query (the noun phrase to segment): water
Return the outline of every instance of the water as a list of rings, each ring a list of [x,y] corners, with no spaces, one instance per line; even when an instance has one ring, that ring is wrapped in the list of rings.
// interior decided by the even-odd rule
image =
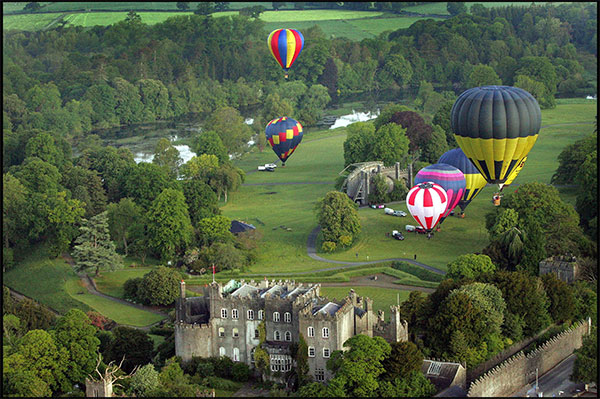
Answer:
[[[181,142],[189,142],[193,136],[201,132],[202,128],[199,122],[181,122],[169,121],[140,125],[119,127],[93,132],[99,135],[105,144],[115,147],[126,147],[132,151],[136,163],[145,162],[151,163],[154,157],[154,152],[157,142],[162,138],[168,138],[173,145],[179,152],[183,164],[189,161],[195,154],[188,145]],[[367,121],[376,118],[379,114],[379,108],[375,113],[367,112],[357,112],[353,110],[351,114],[341,116],[336,119],[330,129],[347,126],[352,123],[360,121]],[[247,117],[244,122],[249,125],[255,122],[253,118]],[[248,142],[248,146],[254,145],[256,140],[252,139]]]

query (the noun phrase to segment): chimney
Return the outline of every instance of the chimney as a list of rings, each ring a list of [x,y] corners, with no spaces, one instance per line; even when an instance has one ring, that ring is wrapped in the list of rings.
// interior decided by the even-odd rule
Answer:
[[[183,279],[182,278],[180,285],[180,295],[182,299],[185,299],[186,295],[185,293],[185,289],[186,285]]]

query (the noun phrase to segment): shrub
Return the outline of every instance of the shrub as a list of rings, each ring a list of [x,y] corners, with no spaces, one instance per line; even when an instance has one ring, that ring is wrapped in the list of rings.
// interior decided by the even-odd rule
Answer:
[[[180,276],[178,272],[172,269],[162,266],[160,266],[145,275],[139,287],[138,296],[144,303],[152,305],[170,305],[179,297],[179,282]]]
[[[337,246],[335,242],[329,241],[324,241],[322,245],[322,250],[325,252],[334,252]]]
[[[214,366],[210,361],[202,360],[204,361],[198,363],[196,369],[196,374],[202,377],[205,377],[214,376]]]
[[[249,381],[248,380],[250,376],[250,368],[245,363],[237,362],[236,362],[233,367],[232,372],[232,377],[234,381],[243,382]]]
[[[444,275],[434,273],[417,266],[415,266],[406,262],[393,262],[391,266],[394,269],[411,274],[416,277],[422,280],[427,281],[440,282],[445,279]]]
[[[232,377],[232,371],[234,363],[229,357],[223,356],[221,357],[212,357],[210,358],[214,368],[215,374],[218,377],[229,379]]]
[[[226,379],[214,376],[210,376],[205,379],[207,384],[210,388],[222,390],[233,391],[237,390],[239,388],[237,383]]]
[[[90,320],[91,324],[95,326],[101,330],[105,330],[107,326],[112,321],[98,312],[94,311],[88,311],[86,314]]]
[[[351,245],[352,243],[352,237],[349,235],[341,235],[339,239],[339,244],[344,247],[347,247]]]
[[[138,290],[141,284],[143,279],[140,277],[136,277],[138,278],[133,278],[126,280],[123,286],[124,292],[124,298],[136,301],[138,300]]]

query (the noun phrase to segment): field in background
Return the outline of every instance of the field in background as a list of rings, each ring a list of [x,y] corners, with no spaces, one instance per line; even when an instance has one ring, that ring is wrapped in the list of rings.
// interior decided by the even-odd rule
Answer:
[[[362,286],[358,287],[352,287],[358,296],[367,297],[373,300],[373,305],[375,316],[380,309],[384,311],[385,320],[389,322],[390,312],[390,305],[396,305],[398,301],[398,295],[400,304],[408,299],[410,291],[372,287]],[[329,300],[333,301],[335,299],[339,301],[347,296],[350,290],[350,287],[324,287],[322,286],[320,290],[322,296],[326,296]]]

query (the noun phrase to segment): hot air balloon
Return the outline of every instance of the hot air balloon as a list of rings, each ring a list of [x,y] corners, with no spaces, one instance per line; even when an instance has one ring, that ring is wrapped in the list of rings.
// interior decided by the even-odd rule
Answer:
[[[458,203],[461,210],[461,217],[464,217],[464,212],[469,203],[477,196],[486,185],[487,183],[485,179],[471,161],[466,157],[464,153],[459,147],[448,151],[439,158],[438,163],[444,163],[455,167],[461,171],[465,177],[466,185],[462,198]]]
[[[435,163],[437,164],[430,165],[420,170],[415,177],[414,182],[416,184],[423,183],[429,181],[433,182],[439,185],[445,190],[448,199],[446,208],[438,224],[438,226],[442,224],[445,219],[454,209],[462,198],[465,191],[466,185],[464,174],[457,168],[448,164],[442,163]]]
[[[271,32],[268,38],[267,43],[272,55],[284,70],[286,80],[288,77],[288,71],[303,49],[304,41],[304,37],[299,31],[292,29],[278,29]]]
[[[500,185],[500,191],[501,191],[506,187],[510,185],[515,179],[519,173],[523,168],[526,160],[528,160],[526,156],[517,166],[511,173],[508,177],[505,183]]]
[[[440,220],[447,207],[448,198],[444,189],[439,185],[432,182],[420,183],[411,188],[408,193],[406,199],[407,208],[415,220],[425,229],[428,234],[428,238],[431,238],[431,232]]]
[[[271,120],[267,125],[265,131],[266,138],[273,150],[282,162],[282,166],[285,166],[285,162],[301,142],[303,135],[303,129],[301,124],[292,118],[286,117],[281,117]]]
[[[465,154],[485,178],[488,183],[497,184],[504,184],[511,173],[523,160],[536,142],[541,124],[541,114],[539,105],[531,94],[520,88],[505,86],[484,86],[469,89],[462,93],[453,105],[451,112],[451,126],[458,144]]]

